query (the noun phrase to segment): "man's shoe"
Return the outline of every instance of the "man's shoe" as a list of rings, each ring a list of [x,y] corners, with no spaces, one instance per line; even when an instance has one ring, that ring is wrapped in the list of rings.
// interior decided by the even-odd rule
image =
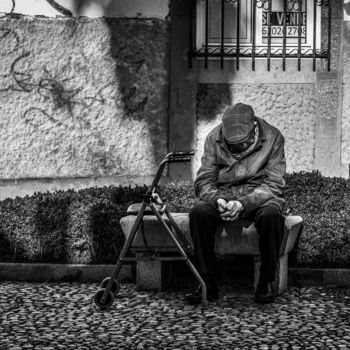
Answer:
[[[254,300],[257,303],[264,304],[273,303],[275,298],[275,296],[273,291],[273,287],[271,282],[267,282],[260,280],[259,281],[256,290]]]
[[[200,285],[195,292],[188,294],[185,297],[186,302],[191,305],[199,305],[202,301],[202,289]],[[208,285],[207,283],[207,300],[211,302],[216,300],[219,298],[217,285]]]

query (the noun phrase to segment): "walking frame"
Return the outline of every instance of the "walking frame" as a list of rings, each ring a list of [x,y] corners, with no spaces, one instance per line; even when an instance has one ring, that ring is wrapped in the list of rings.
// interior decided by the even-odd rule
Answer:
[[[193,249],[184,234],[176,223],[170,212],[166,205],[162,202],[159,196],[156,192],[156,188],[165,168],[168,163],[185,162],[190,162],[194,152],[192,151],[176,151],[168,153],[161,162],[158,168],[155,176],[147,191],[143,196],[143,200],[138,209],[138,213],[129,235],[123,247],[111,276],[104,279],[101,283],[100,288],[94,295],[94,301],[96,305],[102,309],[106,309],[112,305],[116,296],[120,289],[120,285],[118,279],[122,264],[127,261],[151,260],[162,261],[180,260],[185,261],[193,274],[201,286],[202,300],[202,307],[208,307],[207,294],[207,288],[204,281],[190,260],[188,255],[193,255]],[[143,216],[147,213],[151,211],[156,217],[164,231],[171,239],[181,256],[172,256],[168,257],[162,256],[146,256],[126,257],[137,233],[139,228],[143,223]],[[169,221],[167,224],[162,215],[165,214]],[[147,247],[146,240],[144,239],[146,249]]]

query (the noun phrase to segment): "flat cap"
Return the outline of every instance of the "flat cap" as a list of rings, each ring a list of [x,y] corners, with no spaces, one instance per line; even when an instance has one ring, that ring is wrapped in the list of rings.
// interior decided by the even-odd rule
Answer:
[[[224,113],[222,119],[222,129],[223,135],[226,141],[233,144],[238,143],[242,141],[247,138],[249,134],[254,128],[255,117],[253,108],[249,105],[242,103],[238,103],[234,105],[227,108]]]

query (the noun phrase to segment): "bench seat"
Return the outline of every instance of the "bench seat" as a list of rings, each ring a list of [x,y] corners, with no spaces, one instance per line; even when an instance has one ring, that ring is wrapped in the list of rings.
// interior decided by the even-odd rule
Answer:
[[[229,254],[254,255],[254,286],[255,288],[259,277],[261,263],[258,245],[258,235],[253,221],[240,219],[234,222],[226,223],[217,229],[215,243],[215,252],[221,254]],[[300,216],[286,216],[285,221],[285,231],[283,240],[281,245],[280,258],[276,274],[275,285],[274,287],[277,294],[281,293],[287,288],[288,266],[288,253],[293,249],[299,233],[301,229],[303,220]],[[165,252],[176,252],[177,250],[170,237],[165,233],[154,215],[144,215],[143,222],[144,235],[148,247],[160,253]],[[137,261],[136,274],[136,281],[138,289],[162,289],[162,261],[141,260]],[[192,244],[189,227],[189,217],[188,213],[172,213],[173,218],[191,244]],[[140,227],[131,246],[138,255],[147,255],[147,251]],[[136,218],[136,215],[129,215],[122,218],[120,223],[126,239],[128,237]],[[168,219],[164,216],[165,221],[168,223]]]

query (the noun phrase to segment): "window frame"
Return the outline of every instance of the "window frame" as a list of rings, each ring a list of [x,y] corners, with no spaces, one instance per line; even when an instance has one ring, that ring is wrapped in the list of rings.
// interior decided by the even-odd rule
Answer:
[[[281,0],[283,4],[283,17],[294,8],[293,12],[298,13],[298,18],[302,18],[304,12],[306,12],[305,40],[302,35],[302,23],[298,24],[299,35],[292,40],[284,34],[277,38],[271,35],[264,40],[262,33],[262,12],[267,12],[270,19],[274,11],[272,7],[274,0],[194,0],[191,11],[195,18],[195,39],[192,44],[190,56],[204,58],[206,69],[208,64],[208,58],[221,58],[221,68],[225,59],[236,59],[237,71],[239,67],[239,58],[252,58],[252,67],[255,71],[255,59],[268,58],[268,71],[270,67],[270,59],[277,58],[283,58],[283,70],[285,70],[285,63],[287,58],[298,58],[298,70],[300,70],[300,58],[313,58],[313,71],[316,71],[316,58],[324,58],[328,60],[327,67],[330,71],[331,25],[331,6],[329,0]],[[242,39],[222,37],[221,33],[225,25],[221,22],[220,37],[216,42],[211,41],[209,24],[210,16],[210,6],[214,1],[221,4],[221,15],[217,18],[222,18],[222,13],[229,4],[235,4],[240,12],[242,2],[246,3],[250,13],[245,15],[247,19],[247,39]],[[325,25],[322,13],[324,6],[328,6],[328,18],[325,22],[328,26],[327,47],[321,37]],[[283,31],[289,27],[283,19]],[[240,38],[240,24],[235,31]],[[270,35],[273,25],[267,24]],[[306,4],[300,9],[294,6],[301,4]]]

